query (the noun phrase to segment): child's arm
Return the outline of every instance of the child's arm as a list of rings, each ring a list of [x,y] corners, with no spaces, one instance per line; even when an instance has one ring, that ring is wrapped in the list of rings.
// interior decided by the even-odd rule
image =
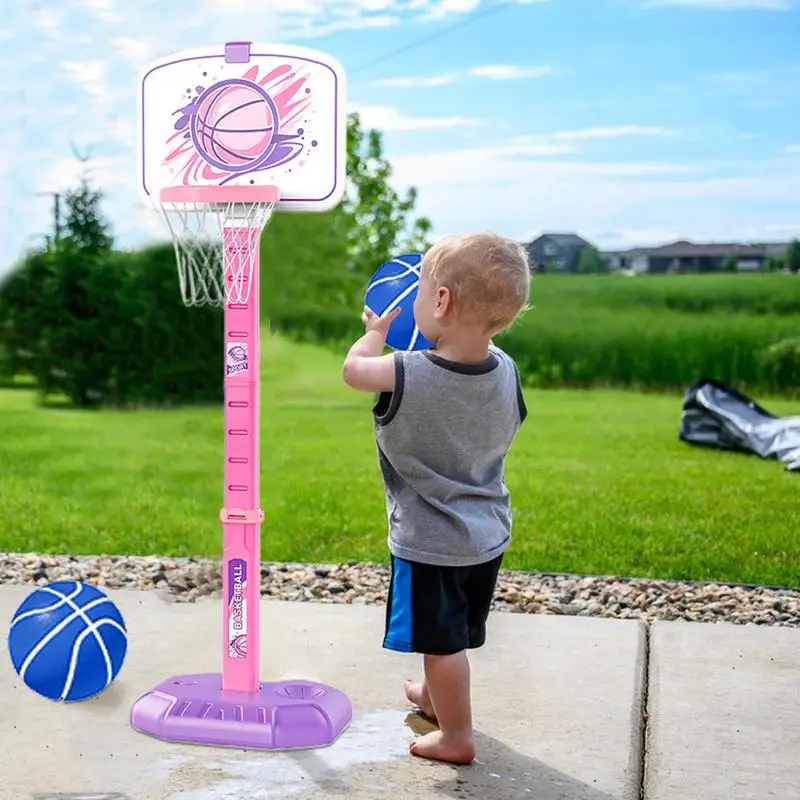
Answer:
[[[370,310],[365,308],[362,318],[366,329],[366,333],[351,346],[343,365],[343,377],[346,384],[352,388],[362,391],[373,392],[393,392],[395,387],[395,364],[393,355],[383,355],[389,326],[400,312],[399,307],[383,318],[379,318]]]

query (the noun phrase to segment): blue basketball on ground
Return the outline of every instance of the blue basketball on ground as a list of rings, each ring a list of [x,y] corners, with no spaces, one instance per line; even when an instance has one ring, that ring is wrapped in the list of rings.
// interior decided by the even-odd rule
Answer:
[[[387,336],[387,345],[396,350],[423,350],[433,347],[433,343],[427,340],[418,329],[414,316],[413,307],[417,294],[422,256],[418,254],[404,254],[396,257],[384,263],[375,273],[369,283],[364,304],[378,316],[383,316],[399,306],[403,309],[400,314],[391,324]]]
[[[78,701],[85,700],[103,691],[117,676],[123,664],[127,649],[127,630],[119,609],[102,591],[93,586],[73,581],[60,581],[37,588],[20,605],[13,617],[8,638],[8,647],[14,669],[30,689],[51,700]]]

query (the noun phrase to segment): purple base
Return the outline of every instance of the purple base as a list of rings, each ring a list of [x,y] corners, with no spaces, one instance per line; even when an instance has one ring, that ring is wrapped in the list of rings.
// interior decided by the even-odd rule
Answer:
[[[300,680],[261,684],[259,692],[253,693],[223,691],[221,674],[198,674],[171,677],[138,699],[131,709],[130,721],[133,728],[162,740],[253,749],[295,749],[325,746],[334,742],[350,723],[352,716],[351,700],[340,690],[318,683]]]

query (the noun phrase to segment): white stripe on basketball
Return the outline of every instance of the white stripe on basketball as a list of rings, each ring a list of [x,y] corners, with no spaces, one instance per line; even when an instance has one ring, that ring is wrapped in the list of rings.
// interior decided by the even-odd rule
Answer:
[[[415,324],[411,338],[408,347],[409,350],[413,350],[414,347],[419,337],[420,333],[418,326]]]
[[[396,259],[391,259],[388,263],[400,265],[405,267],[407,271],[413,272],[419,276],[420,270],[418,264],[410,264],[407,262],[394,258]]]
[[[97,632],[97,629],[104,625],[110,625],[118,630],[125,636],[127,631],[115,620],[111,619],[102,619],[95,622],[91,621],[89,626],[77,636],[74,643],[67,676],[60,699],[65,699],[71,690],[80,649],[83,641],[88,635],[95,634],[106,664],[107,673],[106,686],[110,683],[113,677],[113,668],[109,654],[102,639]]]
[[[373,281],[369,286],[369,290],[386,283],[390,283],[395,281],[400,280],[410,274],[417,274],[412,270],[408,270],[403,273],[396,275],[387,276]]]
[[[369,290],[380,285],[404,278],[407,274],[413,274],[420,278],[420,271],[418,267],[399,260],[400,259],[393,259],[385,264],[395,264],[404,268],[403,272],[396,275],[392,275],[377,279],[370,284]]]
[[[409,265],[404,265],[406,268],[404,272],[396,275],[392,275],[377,279],[370,284],[368,288],[370,291],[374,288],[378,286],[405,278],[407,275],[411,274],[416,275],[419,279],[420,274],[417,269]],[[402,262],[391,262],[394,263],[402,264]]]
[[[52,605],[44,606],[24,612],[14,619],[10,627],[13,628],[19,622],[27,618],[46,612],[52,611],[60,607],[66,603],[71,599],[78,596],[82,590],[82,586],[76,583],[76,590],[67,597],[51,591],[52,594],[57,594],[60,599]]]
[[[82,619],[87,628],[79,635],[75,642],[81,641],[84,634],[90,633],[94,635],[98,646],[105,660],[107,671],[107,679],[106,684],[111,682],[113,675],[113,670],[110,657],[104,641],[97,631],[96,623],[83,613],[83,609],[87,608],[91,604],[81,607],[72,602],[71,598],[66,597],[50,587],[41,587],[46,591],[64,599]],[[108,597],[100,599],[110,603]],[[79,588],[82,588],[81,584],[77,584]],[[73,657],[76,651],[74,649]],[[124,629],[121,630],[125,633]]]
[[[384,317],[394,310],[397,306],[417,288],[419,281],[417,280],[396,297],[391,302],[380,316]]]
[[[23,663],[19,673],[20,677],[24,680],[25,674],[27,669],[35,658],[48,643],[73,621],[78,618],[81,614],[73,612],[44,636],[30,652]],[[98,598],[86,604],[83,608],[88,609],[95,607],[105,602],[110,602],[105,598]]]

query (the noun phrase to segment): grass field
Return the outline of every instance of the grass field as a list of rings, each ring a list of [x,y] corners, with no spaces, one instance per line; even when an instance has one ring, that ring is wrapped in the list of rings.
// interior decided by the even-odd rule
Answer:
[[[533,281],[532,295],[533,308],[507,338],[507,347],[530,382],[543,387],[600,385],[662,387],[684,387],[700,377],[717,378],[743,389],[780,392],[789,396],[800,388],[800,344],[777,360],[767,352],[772,345],[799,337],[800,279],[788,274],[708,274],[675,276],[544,276]]]
[[[505,565],[519,569],[738,581],[800,586],[800,482],[776,462],[692,448],[676,440],[681,397],[606,391],[527,391],[530,414],[509,458],[508,479],[515,503],[516,536]],[[0,391],[0,551],[219,556],[221,534],[217,516],[221,500],[222,464],[222,415],[218,409],[98,413],[37,408],[33,394],[20,389]],[[262,495],[266,516],[262,548],[263,559],[313,561],[386,560],[384,505],[371,431],[370,396],[358,395],[340,384],[338,357],[318,347],[295,345],[275,336],[265,342],[263,408]],[[759,398],[770,410],[784,414],[800,414],[800,404]]]
[[[800,395],[800,276],[776,274],[704,274],[700,275],[586,276],[543,275],[534,278],[531,291],[532,308],[501,341],[516,359],[528,383],[543,388],[615,386],[619,388],[644,387],[650,390],[684,388],[699,377],[716,378],[748,391],[778,394],[789,397]],[[280,286],[269,302],[274,325],[296,337],[314,341],[346,339],[358,333],[357,301],[347,306],[330,300],[312,308],[302,305],[317,295],[302,283],[302,291],[282,299]],[[784,342],[782,352],[770,351],[771,346]]]

